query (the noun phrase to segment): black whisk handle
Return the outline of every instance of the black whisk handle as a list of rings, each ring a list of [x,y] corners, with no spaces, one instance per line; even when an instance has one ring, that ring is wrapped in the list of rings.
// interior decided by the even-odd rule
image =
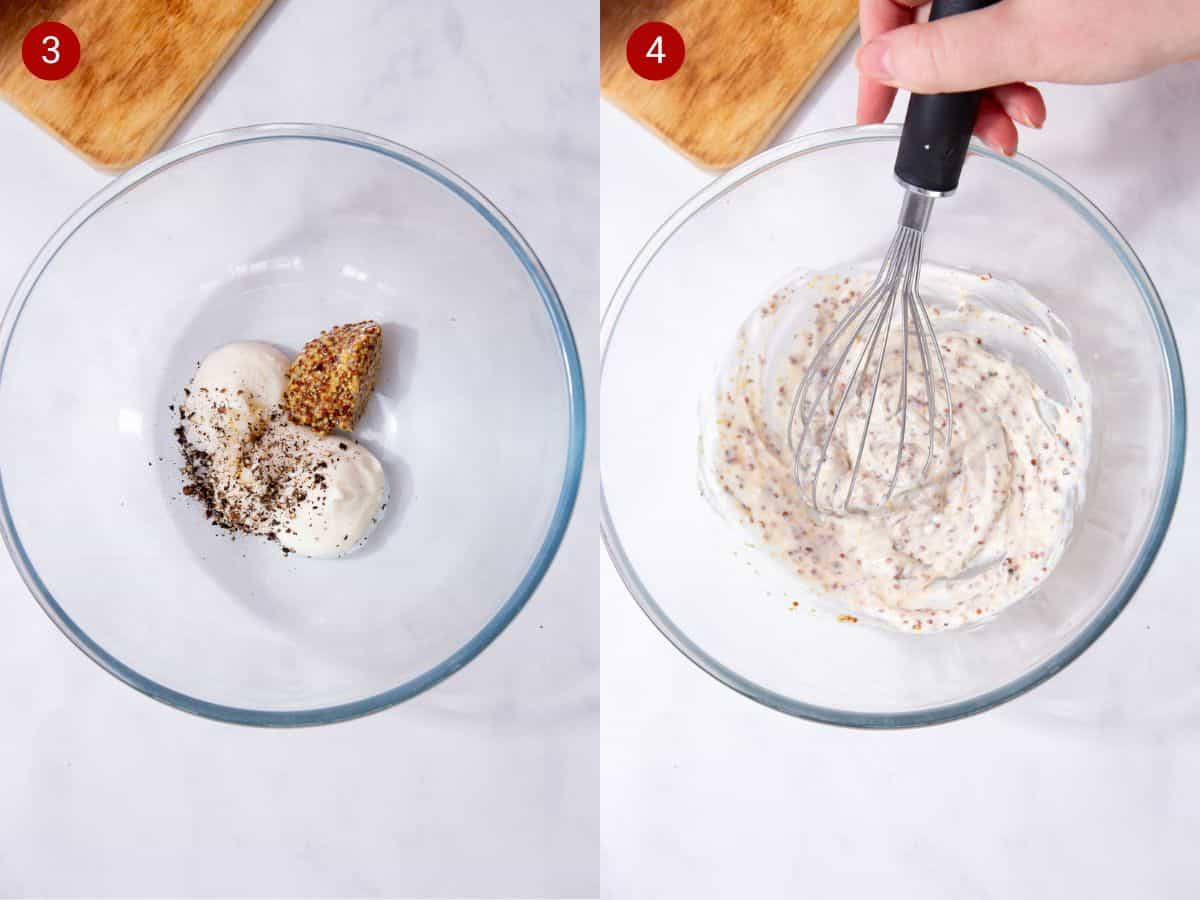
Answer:
[[[895,165],[895,174],[904,183],[931,194],[944,196],[953,193],[957,187],[983,91],[966,92],[925,95],[913,94],[910,99]],[[984,8],[999,0],[933,0],[930,21]]]

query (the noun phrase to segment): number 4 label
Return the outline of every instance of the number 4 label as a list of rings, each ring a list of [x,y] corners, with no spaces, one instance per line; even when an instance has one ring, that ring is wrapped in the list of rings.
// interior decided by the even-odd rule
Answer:
[[[685,47],[683,38],[675,28],[665,22],[648,22],[635,29],[629,37],[626,48],[627,61],[631,69],[642,78],[653,81],[665,80],[676,74],[684,63]]]
[[[655,37],[653,42],[647,52],[645,57],[654,59],[661,65],[667,56],[663,49],[663,36],[660,34]]]

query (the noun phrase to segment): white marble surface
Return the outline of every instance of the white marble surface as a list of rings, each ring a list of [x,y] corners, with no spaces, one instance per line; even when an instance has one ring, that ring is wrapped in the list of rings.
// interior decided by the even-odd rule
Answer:
[[[893,898],[1195,897],[1200,871],[1195,845],[1200,829],[1200,628],[1195,612],[1195,545],[1200,534],[1200,497],[1191,471],[1163,551],[1133,603],[1103,637],[1073,665],[1042,687],[1001,708],[953,725],[896,733],[861,733],[794,720],[745,699],[703,673],[672,647],[642,614],[606,561],[602,568],[602,813],[606,895],[614,898],[879,897]],[[1164,297],[1181,347],[1195,415],[1200,379],[1200,317],[1195,290],[1200,209],[1200,107],[1195,102],[1199,66],[1164,72],[1138,83],[1098,88],[1049,87],[1049,120],[1044,132],[1022,135],[1022,148],[1081,188],[1112,218],[1138,251]],[[601,275],[604,303],[645,239],[675,208],[712,178],[675,155],[618,110],[605,103],[601,113]],[[779,138],[850,123],[854,102],[851,46]]]
[[[597,516],[595,477],[586,477],[573,524],[547,579],[514,624],[468,668],[418,699],[364,720],[325,728],[275,732],[228,726],[187,716],[141,696],[97,668],[63,638],[30,597],[5,557],[0,567],[0,896],[101,895],[587,896],[598,892],[598,641],[595,603]],[[378,133],[434,156],[478,186],[507,213],[536,249],[560,290],[583,352],[588,379],[594,374],[597,309],[596,5],[589,2],[441,2],[280,0],[172,140],[272,119],[329,122]],[[0,281],[6,299],[30,258],[66,215],[108,180],[9,108],[0,105]]]

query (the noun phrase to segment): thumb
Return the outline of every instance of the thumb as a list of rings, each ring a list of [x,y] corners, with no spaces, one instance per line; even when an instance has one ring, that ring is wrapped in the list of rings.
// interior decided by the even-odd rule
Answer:
[[[909,25],[892,30],[865,44],[858,52],[855,63],[862,75],[877,82],[925,94],[964,91],[1037,78],[1033,36],[1017,19],[1011,2],[1001,2],[980,10],[947,17],[933,22]]]

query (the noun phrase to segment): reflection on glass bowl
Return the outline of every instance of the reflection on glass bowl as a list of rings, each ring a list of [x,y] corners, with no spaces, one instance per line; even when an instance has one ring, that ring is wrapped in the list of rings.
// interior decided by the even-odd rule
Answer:
[[[426,156],[372,136],[327,126],[265,125],[218,133],[171,149],[118,178],[70,218],[31,264],[0,327],[0,531],[29,589],[64,633],[101,666],[147,694],[191,712],[254,725],[297,725],[330,722],[372,712],[413,696],[467,664],[512,620],[540,581],[559,545],[579,487],[585,412],[578,355],[562,305],[533,251],[497,209],[474,188]],[[172,404],[208,351],[233,340],[263,340],[293,354],[322,327],[367,319],[383,323],[384,360],[377,391],[356,434],[383,463],[391,489],[391,505],[366,548],[346,560],[284,559],[277,546],[255,538],[230,539],[181,496]]]
[[[822,132],[775,147],[716,180],[669,219],[636,258],[619,286],[603,321],[600,408],[603,532],[611,557],[633,596],[664,635],[700,667],[735,690],[786,713],[835,724],[879,728],[931,724],[975,713],[1005,701],[1048,678],[1079,655],[1117,616],[1141,582],[1163,539],[1178,493],[1184,453],[1185,409],[1178,351],[1159,297],[1136,256],[1120,234],[1082,194],[1045,168],[1024,157],[1004,158],[975,142],[957,195],[937,203],[925,242],[927,260],[1015,281],[1048,305],[1067,328],[1093,394],[1094,435],[1085,502],[1062,560],[1039,590],[981,627],[920,636],[844,622],[814,612],[791,575],[756,565],[741,533],[713,514],[697,487],[697,407],[743,318],[795,269],[829,270],[857,260],[880,259],[892,234],[900,194],[891,175],[900,128],[874,126]]]

